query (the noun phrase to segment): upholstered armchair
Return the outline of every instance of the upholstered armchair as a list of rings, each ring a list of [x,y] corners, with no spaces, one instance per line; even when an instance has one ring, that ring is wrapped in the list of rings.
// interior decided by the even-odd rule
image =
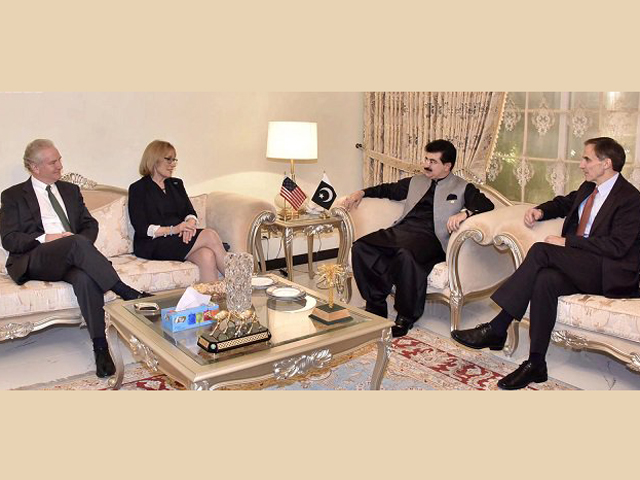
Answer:
[[[640,299],[610,299],[597,295],[576,294],[559,297],[556,325],[552,334],[552,341],[557,344],[577,350],[588,349],[607,353],[625,364],[630,369],[640,373]],[[563,219],[556,219],[538,222],[531,228],[527,228],[523,222],[524,213],[533,205],[517,205],[495,211],[490,219],[495,233],[494,240],[495,245],[506,247],[510,253],[516,266],[521,264],[528,251],[535,242],[542,241],[549,235],[560,235],[562,227]],[[508,342],[505,348],[507,353],[515,351],[518,344],[518,323],[513,321]],[[523,320],[527,322],[528,312]]]
[[[494,227],[490,218],[494,211],[472,216],[463,223],[460,229],[451,236],[446,253],[446,261],[436,265],[429,276],[427,284],[427,301],[439,301],[450,307],[450,321],[452,330],[458,328],[460,321],[462,308],[465,303],[487,297],[507,278],[512,274],[515,268],[512,256],[504,247],[494,245]],[[364,198],[358,208],[351,210],[350,215],[355,229],[354,240],[376,230],[388,227],[402,214],[404,203],[384,199]],[[476,185],[494,204],[497,210],[503,210],[512,203],[493,188],[483,185]]]

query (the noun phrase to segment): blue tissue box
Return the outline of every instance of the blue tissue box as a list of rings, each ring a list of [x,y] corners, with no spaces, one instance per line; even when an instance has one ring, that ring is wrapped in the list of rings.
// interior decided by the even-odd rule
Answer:
[[[174,332],[180,331],[188,329],[202,327],[211,324],[215,321],[214,317],[219,311],[219,305],[215,303],[214,303],[180,311],[175,311],[175,307],[165,308],[161,310],[162,327],[167,330]]]

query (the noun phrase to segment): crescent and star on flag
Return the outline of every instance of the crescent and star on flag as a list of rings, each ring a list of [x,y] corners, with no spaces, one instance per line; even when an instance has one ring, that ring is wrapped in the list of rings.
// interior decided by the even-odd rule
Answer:
[[[336,198],[336,193],[328,177],[325,172],[311,200],[319,206],[329,210]]]

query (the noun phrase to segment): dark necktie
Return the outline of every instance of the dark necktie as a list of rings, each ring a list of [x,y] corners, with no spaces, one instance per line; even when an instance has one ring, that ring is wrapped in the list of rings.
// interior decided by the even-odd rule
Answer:
[[[433,194],[434,194],[436,188],[439,181],[440,180],[432,179],[431,184],[428,190],[428,193]]]
[[[590,217],[596,195],[598,194],[597,186],[592,193],[588,198],[584,206],[583,210],[576,233],[577,236],[584,236],[586,226]]]
[[[53,193],[49,184],[46,188],[47,194],[48,192],[48,197],[54,210],[58,216],[61,222],[64,229],[68,232],[72,232],[71,226],[69,221],[62,207]]]

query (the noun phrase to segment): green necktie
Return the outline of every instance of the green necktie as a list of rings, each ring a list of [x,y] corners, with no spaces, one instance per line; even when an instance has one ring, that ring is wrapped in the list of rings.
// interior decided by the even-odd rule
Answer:
[[[64,211],[64,210],[51,190],[51,186],[49,184],[46,189],[50,201],[54,210],[58,216],[61,221],[63,228],[68,232],[72,232],[72,230],[68,219]]]

